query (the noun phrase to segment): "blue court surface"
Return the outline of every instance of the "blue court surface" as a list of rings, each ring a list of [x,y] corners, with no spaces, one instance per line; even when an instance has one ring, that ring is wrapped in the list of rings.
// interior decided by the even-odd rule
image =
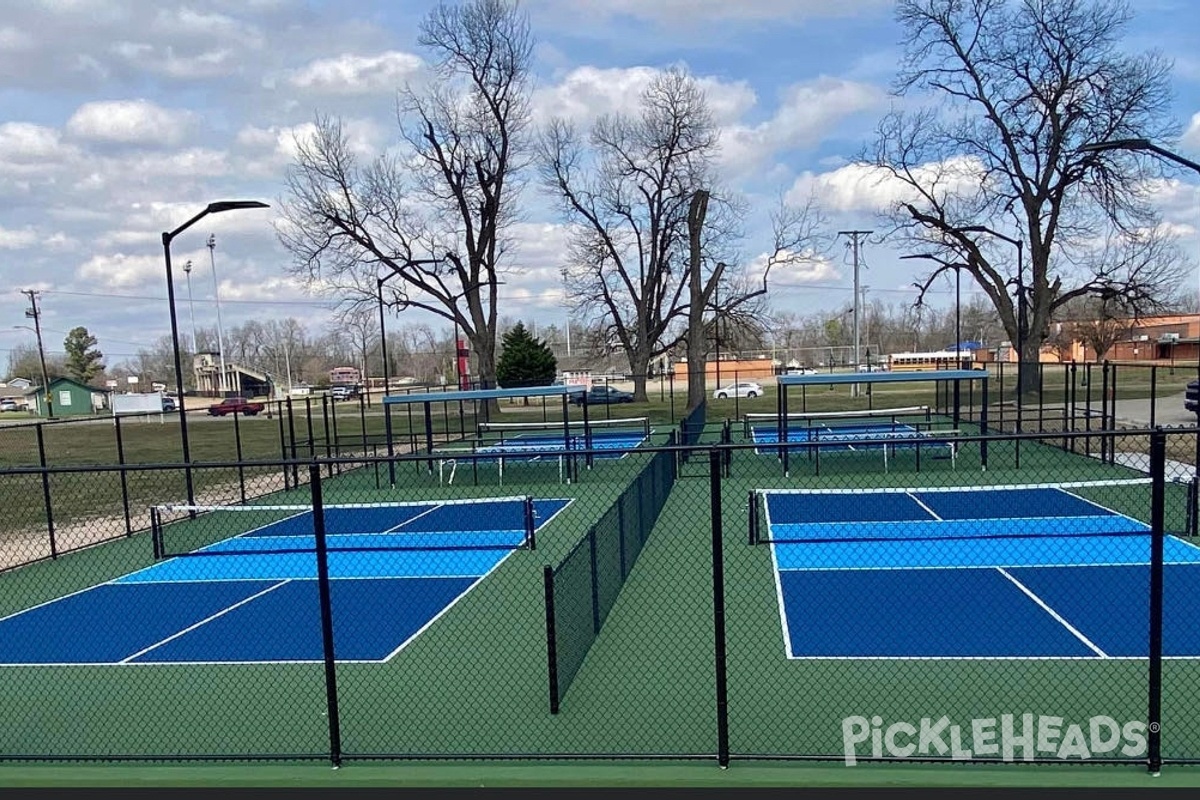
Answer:
[[[538,433],[513,435],[489,444],[480,445],[474,452],[493,455],[506,461],[541,461],[550,458],[559,458],[565,450],[583,451],[589,447],[584,435],[573,435],[569,438],[562,434],[555,435]],[[602,431],[591,434],[591,449],[595,451],[593,458],[622,458],[645,442],[647,437],[643,431]]]
[[[1150,527],[1093,499],[1104,496],[1104,487],[1065,484],[1058,486],[861,490],[765,490],[765,533],[760,540],[770,541],[787,658],[903,659],[908,658],[1144,658],[1148,657]],[[1200,548],[1170,534],[1164,538],[1163,654],[1173,658],[1200,658]],[[1149,484],[1140,490],[1149,508]]]
[[[304,509],[260,525],[253,524],[266,512],[250,505],[200,515],[186,526],[218,525],[229,535],[207,537],[216,543],[158,561],[152,566],[0,619],[0,666],[22,665],[321,662],[324,658],[312,512]],[[390,659],[527,541],[524,500],[502,499],[326,507],[325,514],[335,654],[340,662],[381,662]],[[540,528],[570,503],[570,499],[535,499],[533,505],[535,528]],[[171,554],[172,525],[165,525],[162,533]]]
[[[934,449],[942,447],[953,452],[954,443],[929,443],[924,440],[949,433],[921,429],[916,426],[902,423],[870,423],[855,425],[830,425],[821,424],[800,427],[791,426],[786,429],[786,442],[800,443],[802,447],[789,449],[810,452],[814,449],[850,452],[861,451],[878,451],[885,447],[890,451],[921,446]],[[753,441],[761,445],[777,445],[781,442],[777,425],[753,425],[751,429]],[[779,449],[770,447],[758,447],[755,451],[760,454],[777,454]]]

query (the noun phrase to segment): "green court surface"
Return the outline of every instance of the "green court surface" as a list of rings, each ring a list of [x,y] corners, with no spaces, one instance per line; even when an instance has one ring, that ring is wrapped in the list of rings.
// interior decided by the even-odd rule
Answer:
[[[644,453],[598,462],[574,484],[536,467],[507,471],[503,488],[485,471],[467,481],[461,467],[453,485],[416,463],[397,466],[397,487],[377,487],[374,469],[353,470],[322,481],[326,503],[432,500],[518,494],[575,500],[538,535],[537,549],[517,551],[395,658],[383,664],[340,664],[337,679],[344,768],[330,770],[325,672],[320,664],[21,667],[4,667],[7,690],[0,695],[0,713],[17,723],[0,729],[0,757],[218,757],[303,761],[295,764],[52,767],[0,764],[0,784],[47,785],[67,774],[96,785],[142,782],[157,785],[697,785],[1195,785],[1196,770],[1174,765],[1152,779],[1136,759],[1125,766],[842,765],[841,720],[857,713],[904,721],[946,715],[965,720],[1028,712],[1085,721],[1094,715],[1143,720],[1147,710],[1147,662],[1140,660],[788,660],[784,653],[771,547],[747,544],[748,494],[762,489],[963,486],[1121,480],[1141,474],[1059,446],[1050,439],[1017,446],[992,442],[984,471],[976,443],[963,447],[954,461],[903,455],[884,466],[870,454],[821,454],[820,472],[798,453],[786,478],[773,454],[738,449],[720,486],[731,768],[718,770],[714,667],[712,509],[707,451],[698,451],[681,470],[667,504],[556,715],[548,712],[543,568],[558,563],[650,460]],[[138,535],[8,573],[0,585],[0,614],[8,614],[144,567],[153,561],[148,535]],[[1200,757],[1200,703],[1193,694],[1200,667],[1193,659],[1163,665],[1163,756],[1169,758]],[[1146,522],[1148,489],[1120,486],[1103,495],[1104,504]],[[1186,487],[1169,484],[1166,528],[1185,530]],[[283,505],[306,503],[307,487],[266,497]],[[767,762],[794,756],[826,757],[826,764]],[[721,427],[710,423],[702,442],[716,443]],[[403,758],[414,763],[383,764],[355,758]],[[930,624],[956,624],[934,608]],[[945,587],[947,601],[961,601],[952,582]],[[634,763],[604,764],[606,757],[631,757]],[[443,757],[470,758],[458,763],[425,763]],[[296,622],[318,611],[296,608]],[[641,763],[638,756],[662,758],[665,764]]]

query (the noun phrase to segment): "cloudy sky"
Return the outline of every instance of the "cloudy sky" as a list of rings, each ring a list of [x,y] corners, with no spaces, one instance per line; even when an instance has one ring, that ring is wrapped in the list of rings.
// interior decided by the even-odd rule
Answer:
[[[259,198],[274,208],[209,216],[173,244],[181,329],[187,333],[189,292],[180,266],[192,261],[191,296],[197,325],[215,325],[214,270],[225,327],[253,318],[297,316],[315,332],[328,323],[329,301],[307,293],[284,272],[289,259],[272,228],[294,137],[319,113],[340,115],[363,152],[377,152],[395,142],[394,89],[424,69],[414,31],[431,6],[426,0],[204,0],[22,0],[7,3],[0,24],[0,302],[0,360],[14,344],[30,341],[21,289],[40,289],[47,349],[57,351],[69,327],[85,324],[113,364],[169,331],[161,237],[217,198]],[[887,0],[525,0],[537,39],[535,116],[567,115],[584,124],[602,112],[632,108],[640,88],[664,65],[683,62],[702,79],[722,130],[722,168],[729,181],[755,203],[745,250],[749,260],[763,251],[766,213],[781,192],[797,197],[816,186],[834,229],[873,228],[887,193],[862,183],[848,163],[888,106],[900,32]],[[1184,137],[1170,147],[1200,158],[1200,6],[1187,0],[1133,0],[1137,16],[1126,45],[1133,49],[1157,47],[1174,60],[1175,113]],[[557,219],[535,200],[517,232],[516,274],[503,289],[501,314],[545,324],[566,319],[557,277],[563,237]],[[771,298],[776,307],[805,312],[848,307],[852,297],[848,251],[838,246],[830,262],[782,274]],[[912,303],[913,266],[883,242],[864,251],[867,300]],[[1190,255],[1197,253],[1200,194],[1194,175],[1159,186],[1159,201]],[[951,303],[954,292],[946,285],[934,302]]]

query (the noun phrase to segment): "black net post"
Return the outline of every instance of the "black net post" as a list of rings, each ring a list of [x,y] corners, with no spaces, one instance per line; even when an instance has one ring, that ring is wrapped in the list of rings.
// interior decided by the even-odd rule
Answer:
[[[1163,588],[1165,476],[1166,434],[1159,428],[1151,434],[1150,446],[1151,504],[1150,592],[1149,601],[1149,646],[1148,761],[1148,770],[1156,775],[1161,769],[1161,735]]]
[[[150,512],[151,527],[152,549],[154,561],[160,560],[163,556],[162,534],[161,527],[161,518],[157,507],[151,507]]]
[[[759,519],[757,503],[757,495],[755,490],[750,490],[748,498],[748,536],[750,545],[756,545],[759,540]]]
[[[729,763],[728,699],[723,561],[723,536],[721,490],[722,455],[720,449],[715,448],[710,451],[710,475],[713,599],[714,653],[718,754],[718,764],[723,769],[727,768]]]
[[[334,639],[329,572],[320,465],[314,462],[310,467],[310,487],[312,504],[320,610],[326,683],[327,709],[330,739],[330,758],[335,767],[339,767],[342,759]]]
[[[545,605],[545,614],[547,638],[547,660],[550,713],[556,715],[559,711],[559,687],[557,661],[557,647],[555,613],[554,578],[553,568],[549,565],[545,565],[543,569],[543,578]]]
[[[525,532],[527,544],[530,550],[536,550],[536,524],[534,500],[532,496],[526,496],[523,504]]]

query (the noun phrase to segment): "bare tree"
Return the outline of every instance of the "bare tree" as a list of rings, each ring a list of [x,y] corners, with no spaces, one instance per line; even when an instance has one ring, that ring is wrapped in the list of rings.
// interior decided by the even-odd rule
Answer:
[[[471,0],[461,4],[438,4],[420,26],[419,44],[430,53],[432,74],[425,88],[406,86],[399,92],[398,115],[404,153],[379,157],[366,167],[360,165],[340,120],[319,116],[312,139],[297,143],[298,156],[288,176],[288,193],[278,237],[293,256],[292,272],[305,278],[311,286],[342,295],[349,306],[374,303],[380,268],[397,274],[385,286],[388,303],[399,310],[418,307],[457,325],[471,344],[481,381],[495,386],[497,290],[507,249],[506,228],[515,218],[512,204],[528,146],[529,80],[533,44],[527,18],[512,0]]]
[[[635,400],[645,400],[648,365],[656,357],[688,341],[690,408],[703,396],[704,313],[707,308],[717,315],[750,311],[752,301],[766,290],[750,290],[735,249],[745,208],[731,193],[724,193],[717,184],[713,163],[719,147],[719,133],[701,86],[685,69],[675,66],[657,75],[643,91],[637,113],[601,116],[586,136],[562,119],[552,121],[540,138],[538,151],[544,188],[556,197],[571,228],[570,256],[564,279],[576,311],[603,325],[608,346],[625,354],[632,372]],[[764,271],[795,256],[778,246]]]
[[[881,123],[874,151],[865,157],[901,188],[904,196],[889,212],[901,237],[935,252],[937,264],[919,285],[923,293],[940,273],[961,267],[981,287],[997,311],[1011,341],[1022,343],[1021,361],[1035,361],[1055,310],[1073,298],[1085,295],[1124,296],[1143,310],[1151,309],[1178,275],[1178,260],[1149,260],[1141,265],[1088,258],[1092,243],[1120,231],[1136,236],[1156,228],[1158,217],[1144,190],[1150,167],[1117,153],[1089,154],[1077,151],[1082,144],[1114,138],[1170,136],[1174,129],[1167,119],[1170,98],[1168,62],[1155,53],[1128,56],[1117,47],[1132,14],[1122,0],[899,0],[896,14],[906,33],[906,54],[897,83],[898,95],[928,91],[941,103],[889,113]],[[1021,330],[1017,297],[1026,297],[1027,327]],[[1027,270],[1017,270],[1017,241],[1022,242]]]
[[[1130,317],[1128,310],[1116,298],[1083,297],[1063,307],[1064,319],[1061,325],[1061,333],[1074,341],[1078,341],[1092,350],[1095,360],[1101,361],[1113,346],[1129,337],[1135,324],[1135,319]]]

